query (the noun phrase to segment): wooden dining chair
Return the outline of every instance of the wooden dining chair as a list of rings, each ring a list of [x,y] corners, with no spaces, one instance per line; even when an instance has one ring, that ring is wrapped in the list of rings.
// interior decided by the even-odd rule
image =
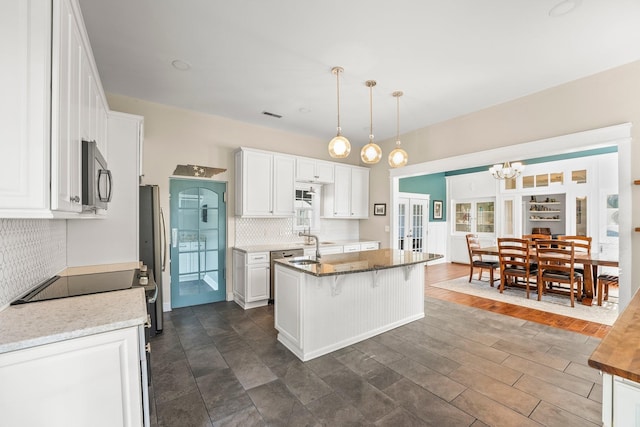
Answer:
[[[558,240],[566,241],[570,241],[574,243],[575,252],[580,252],[585,253],[590,256],[591,252],[591,248],[592,238],[587,236],[571,235],[561,235],[563,236],[558,236]],[[584,275],[585,273],[585,266],[581,264],[576,264],[575,270],[579,272]]]
[[[492,288],[494,285],[494,270],[499,268],[499,261],[484,259],[482,255],[474,253],[474,249],[480,249],[480,243],[477,235],[473,234],[467,234],[466,238],[470,263],[469,283],[472,279],[475,268],[479,269],[478,276],[478,280],[481,280],[483,271],[488,269],[489,273],[489,280]]]
[[[602,307],[602,300],[607,301],[609,296],[609,285],[618,285],[619,281],[619,277],[616,275],[604,274],[600,274],[597,279],[597,305]]]
[[[536,271],[532,269],[530,261],[530,243],[527,239],[513,238],[497,238],[500,268],[500,283],[499,292],[503,293],[505,284],[510,280],[516,285],[518,284],[518,279],[523,279],[527,298],[530,298],[530,290],[531,276],[535,277]],[[538,301],[541,297],[540,293],[538,290]]]
[[[570,297],[571,307],[574,307],[574,297],[581,295],[583,275],[575,270],[575,252],[574,243],[570,241],[550,240],[540,240],[536,242],[536,255],[538,266],[537,278],[538,284],[539,296],[541,295],[547,283],[552,283],[565,284],[569,286],[568,293]],[[554,292],[559,292],[559,288],[554,288]],[[577,284],[574,291],[574,284]]]

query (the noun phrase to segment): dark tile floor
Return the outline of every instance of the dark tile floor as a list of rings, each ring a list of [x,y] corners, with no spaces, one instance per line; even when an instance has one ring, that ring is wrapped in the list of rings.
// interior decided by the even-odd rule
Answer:
[[[440,300],[426,298],[425,318],[314,360],[302,363],[277,341],[273,323],[273,306],[244,311],[232,301],[178,309],[166,314],[164,333],[152,339],[152,425],[165,426],[397,426],[600,426],[602,386],[598,371],[587,366],[587,359],[600,341],[595,338]]]

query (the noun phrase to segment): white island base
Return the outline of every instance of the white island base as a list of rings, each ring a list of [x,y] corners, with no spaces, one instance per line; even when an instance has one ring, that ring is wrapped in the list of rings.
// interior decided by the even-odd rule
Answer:
[[[275,275],[275,327],[278,332],[278,340],[302,361],[307,361],[424,317],[424,283],[425,271],[423,262],[377,270],[322,276],[317,276],[277,264]]]

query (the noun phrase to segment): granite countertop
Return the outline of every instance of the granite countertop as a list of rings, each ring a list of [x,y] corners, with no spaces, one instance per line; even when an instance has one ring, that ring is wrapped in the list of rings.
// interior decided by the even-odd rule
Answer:
[[[144,289],[140,287],[130,289],[38,302],[10,306],[0,312],[0,353],[8,352],[70,339],[144,324],[147,319],[146,303]]]
[[[290,268],[298,270],[305,273],[317,276],[326,276],[355,273],[393,268],[422,263],[438,259],[443,258],[443,255],[428,253],[421,253],[409,251],[404,251],[392,249],[380,249],[375,250],[338,254],[326,255],[322,256],[319,264],[294,264],[295,260],[287,259],[282,259],[274,260],[278,263]]]
[[[291,242],[257,245],[236,246],[233,248],[247,253],[258,252],[265,252],[281,250],[286,250],[302,248],[315,248],[315,242],[311,239],[312,243],[306,244],[303,242]],[[356,244],[374,242],[379,243],[379,241],[370,239],[346,240],[335,240],[325,241],[321,238],[319,247],[342,246],[352,244]]]
[[[636,292],[629,304],[615,322],[611,329],[590,357],[588,361],[588,365],[609,374],[616,375],[640,383],[640,292]]]

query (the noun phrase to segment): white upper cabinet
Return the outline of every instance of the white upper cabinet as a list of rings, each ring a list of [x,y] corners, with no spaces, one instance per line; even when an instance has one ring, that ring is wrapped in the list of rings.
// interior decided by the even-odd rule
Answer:
[[[296,181],[301,182],[319,183],[324,184],[334,182],[334,163],[308,158],[298,157],[296,160]]]
[[[0,68],[0,114],[3,119],[0,129],[0,217],[33,217],[46,216],[49,212],[49,197],[50,155],[49,148],[50,134],[51,28],[51,2],[32,0],[3,1],[0,16],[0,48],[5,66]]]
[[[243,148],[235,154],[236,180],[236,206],[235,211],[237,216],[250,217],[294,217],[295,181],[295,157],[281,154]]]
[[[0,109],[7,125],[0,129],[0,217],[26,218],[31,217],[75,217],[81,210],[81,139],[96,140],[105,158],[107,149],[106,121],[107,105],[96,69],[77,0],[62,0],[53,2],[29,0],[10,0],[3,3],[0,24],[1,45],[4,59],[12,67],[4,67],[0,73],[3,95],[0,99]]]
[[[369,169],[360,167],[337,164],[335,166],[334,184],[327,185],[323,191],[323,217],[328,218],[338,218],[359,219],[368,218],[369,190]]]

